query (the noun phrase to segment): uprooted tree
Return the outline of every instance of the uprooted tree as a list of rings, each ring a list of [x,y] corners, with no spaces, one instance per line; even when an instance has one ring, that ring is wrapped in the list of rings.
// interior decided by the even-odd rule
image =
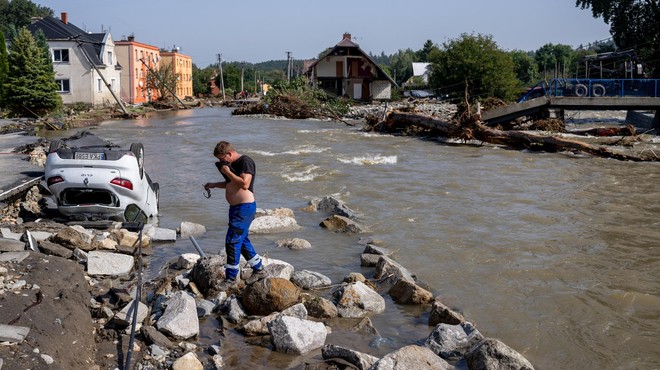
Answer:
[[[620,160],[639,161],[660,161],[660,157],[651,149],[645,150],[638,153],[625,153],[612,150],[606,146],[627,145],[637,140],[634,128],[630,126],[620,129],[607,129],[581,132],[601,136],[617,136],[608,139],[603,143],[596,145],[551,134],[542,134],[537,131],[513,130],[503,130],[490,127],[481,122],[479,114],[471,111],[469,104],[463,102],[453,121],[442,120],[435,117],[406,112],[393,111],[388,113],[384,120],[367,122],[365,129],[370,131],[406,133],[416,135],[439,136],[467,141],[477,140],[482,142],[505,146],[515,149],[525,149],[536,151],[556,152],[561,151],[575,151],[587,153],[596,156]]]

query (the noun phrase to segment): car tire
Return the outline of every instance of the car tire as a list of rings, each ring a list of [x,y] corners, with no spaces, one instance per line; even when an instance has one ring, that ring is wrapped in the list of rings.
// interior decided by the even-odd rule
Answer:
[[[140,179],[142,179],[144,174],[144,149],[143,144],[139,143],[132,143],[130,147],[130,151],[134,154],[138,163],[138,164]]]
[[[52,141],[51,141],[49,146],[48,153],[52,153],[56,151],[63,146],[63,141],[61,140],[54,140]]]
[[[160,196],[159,184],[157,183],[153,183],[152,186],[152,188],[155,194],[156,200],[156,213],[158,214],[160,210],[160,206],[159,202]]]

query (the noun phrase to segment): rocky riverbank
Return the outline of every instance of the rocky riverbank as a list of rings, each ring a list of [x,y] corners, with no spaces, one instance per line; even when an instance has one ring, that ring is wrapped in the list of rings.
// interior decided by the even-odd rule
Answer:
[[[300,360],[295,367],[312,369],[353,367],[361,369],[454,368],[486,369],[494,363],[515,368],[533,368],[525,358],[495,339],[485,337],[459,313],[446,306],[425,287],[419,286],[412,273],[395,261],[395,254],[366,235],[358,215],[337,199],[327,197],[312,202],[300,211],[318,217],[328,232],[352,233],[362,247],[361,265],[374,271],[370,277],[348,270],[342,282],[334,282],[320,273],[293,266],[285,261],[266,258],[264,264],[269,277],[246,286],[251,272],[243,260],[240,284],[228,291],[218,290],[218,284],[224,277],[225,255],[217,255],[203,258],[195,254],[184,254],[169,261],[158,278],[141,284],[139,296],[136,274],[140,267],[140,249],[146,257],[162,242],[204,233],[204,226],[183,222],[177,230],[162,229],[148,224],[141,233],[125,229],[121,223],[65,225],[32,215],[34,220],[0,227],[0,301],[4,311],[0,328],[5,345],[0,347],[1,369],[50,368],[86,368],[107,369],[122,368],[130,353],[132,366],[147,369],[195,369],[228,367],[222,356],[234,343],[218,339],[214,345],[200,344],[200,320],[217,320],[220,333],[231,331],[243,336],[243,345],[258,345]],[[328,342],[329,333],[353,332],[365,341],[382,341],[368,317],[384,312],[386,302],[383,296],[390,296],[394,304],[422,306],[429,312],[429,325],[435,328],[430,335],[420,333],[420,344],[406,346],[380,358]],[[251,233],[273,233],[297,229],[294,211],[286,209],[261,210],[251,229]],[[310,248],[309,242],[296,238],[279,240],[278,245],[288,248]],[[130,333],[135,304],[137,328],[132,344]],[[22,204],[20,209],[34,209],[32,205]],[[24,203],[39,203],[39,199],[28,199]]]

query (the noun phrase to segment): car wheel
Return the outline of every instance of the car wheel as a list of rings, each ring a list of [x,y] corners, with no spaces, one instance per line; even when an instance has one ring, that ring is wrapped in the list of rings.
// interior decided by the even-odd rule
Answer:
[[[157,183],[153,183],[152,188],[155,194],[156,200],[156,213],[159,213],[160,207],[159,203],[160,195],[159,184]]]
[[[49,146],[48,153],[51,153],[56,151],[60,148],[61,148],[63,143],[62,140],[55,140],[51,141]]]
[[[142,144],[140,143],[134,143],[130,145],[130,150],[134,155],[138,163],[139,173],[141,179],[143,178],[144,170],[144,149]]]

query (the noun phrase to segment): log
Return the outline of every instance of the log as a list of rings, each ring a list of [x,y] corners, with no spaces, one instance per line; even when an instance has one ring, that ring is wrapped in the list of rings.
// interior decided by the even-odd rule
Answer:
[[[567,131],[567,133],[584,136],[596,136],[600,137],[621,136],[632,136],[636,135],[636,129],[631,125],[627,125],[624,127],[612,127],[606,128],[602,127],[583,130],[573,130]]]
[[[471,122],[461,125],[457,123],[442,120],[429,116],[394,111],[387,114],[385,120],[377,123],[373,128],[374,131],[385,131],[389,132],[402,130],[409,126],[419,126],[445,137],[462,139],[467,138],[473,138],[485,142],[506,146],[517,149],[527,149],[531,150],[553,152],[568,150],[584,152],[596,156],[620,160],[639,161],[658,161],[660,158],[656,155],[645,157],[614,152],[604,147],[588,144],[580,141],[567,139],[556,136],[538,134],[533,132],[514,130],[504,131],[491,128],[480,122]]]

